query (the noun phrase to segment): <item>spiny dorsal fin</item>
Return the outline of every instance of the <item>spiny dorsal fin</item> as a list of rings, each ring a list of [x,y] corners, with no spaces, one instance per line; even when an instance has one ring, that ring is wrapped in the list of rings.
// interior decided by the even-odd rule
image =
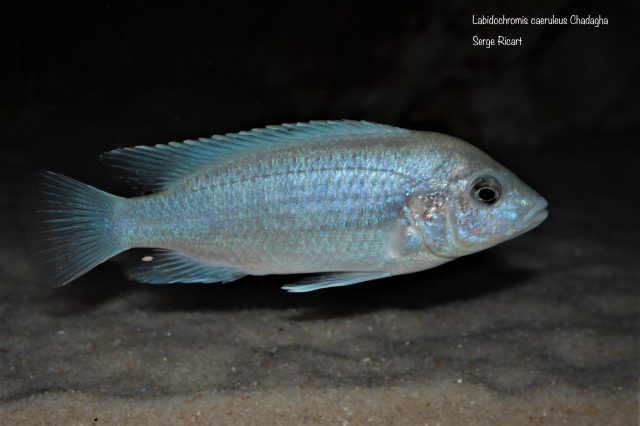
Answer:
[[[339,120],[337,121],[312,121],[304,123],[290,123],[231,134],[213,136],[196,140],[186,140],[180,143],[174,142],[152,146],[140,146],[115,150],[104,153],[101,157],[104,164],[115,171],[118,176],[144,190],[159,190],[170,186],[181,179],[194,173],[200,168],[237,153],[276,144],[324,137],[368,135],[376,134],[405,133],[410,131],[392,126],[363,121]]]

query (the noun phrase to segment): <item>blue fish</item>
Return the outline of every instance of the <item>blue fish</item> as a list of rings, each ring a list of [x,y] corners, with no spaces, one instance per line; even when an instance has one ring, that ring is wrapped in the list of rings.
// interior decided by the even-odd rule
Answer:
[[[151,147],[141,146],[110,151],[101,156],[105,165],[148,194],[131,198],[118,197],[53,172],[42,172],[37,185],[28,191],[26,209],[27,229],[51,281],[62,286],[119,253],[134,247],[154,249],[125,272],[130,279],[151,284],[231,282],[247,275],[314,273],[310,278],[282,288],[296,293],[346,285],[424,270],[492,246],[535,228],[547,217],[546,200],[486,154],[462,140],[439,133],[415,131],[368,122],[342,120],[287,124]]]

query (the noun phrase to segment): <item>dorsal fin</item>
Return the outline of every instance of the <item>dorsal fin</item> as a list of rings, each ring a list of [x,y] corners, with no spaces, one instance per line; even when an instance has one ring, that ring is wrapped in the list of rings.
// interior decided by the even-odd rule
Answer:
[[[231,134],[213,136],[196,140],[186,140],[180,143],[174,142],[152,146],[139,146],[114,150],[105,153],[100,157],[104,164],[115,171],[117,176],[122,178],[143,190],[159,190],[170,186],[181,179],[194,173],[200,168],[237,153],[276,144],[332,136],[349,136],[396,133],[408,133],[408,130],[386,125],[363,121],[341,120],[337,121],[312,121],[305,123],[290,123]]]

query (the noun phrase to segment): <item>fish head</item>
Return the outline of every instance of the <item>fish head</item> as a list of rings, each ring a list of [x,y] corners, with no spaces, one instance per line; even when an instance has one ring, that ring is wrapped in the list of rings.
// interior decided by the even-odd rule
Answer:
[[[483,154],[485,161],[475,162],[466,174],[453,182],[449,189],[450,228],[449,243],[447,247],[449,256],[459,256],[480,251],[525,233],[541,224],[548,217],[547,202],[542,196],[507,169]]]
[[[547,201],[539,194],[504,167],[496,164],[489,167],[483,168],[456,182],[452,189],[451,198],[451,231],[449,248],[449,255],[461,256],[483,250],[527,232],[539,225],[547,218]]]
[[[481,151],[465,142],[457,140],[452,150],[445,157],[449,159],[438,179],[440,183],[435,190],[419,190],[412,195],[407,204],[407,216],[410,220],[411,226],[420,237],[422,246],[438,257],[453,258],[480,251],[520,235],[536,227],[547,218],[547,201],[510,171]]]

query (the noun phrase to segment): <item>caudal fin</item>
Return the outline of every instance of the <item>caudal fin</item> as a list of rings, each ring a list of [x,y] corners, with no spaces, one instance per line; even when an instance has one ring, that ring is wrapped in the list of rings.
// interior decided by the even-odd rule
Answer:
[[[22,202],[22,214],[25,228],[31,245],[47,277],[57,285],[63,285],[75,279],[96,266],[126,249],[121,242],[121,238],[114,229],[113,218],[117,206],[123,199],[61,175],[50,172],[42,172],[37,175],[23,191]]]

